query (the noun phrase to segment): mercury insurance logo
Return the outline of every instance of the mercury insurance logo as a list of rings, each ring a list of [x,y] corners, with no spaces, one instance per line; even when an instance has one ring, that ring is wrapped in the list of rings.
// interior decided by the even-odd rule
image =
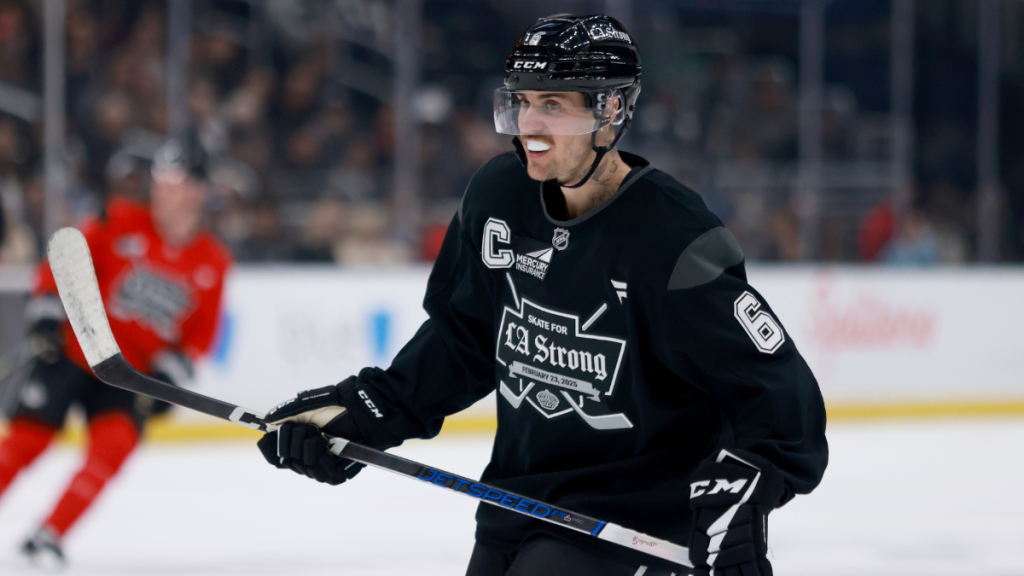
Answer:
[[[549,420],[574,412],[594,429],[603,430],[631,428],[632,424],[623,413],[611,413],[606,400],[613,393],[626,346],[625,340],[581,332],[579,315],[546,309],[524,298],[518,302],[518,309],[504,307],[495,356],[506,372],[500,375],[500,394],[517,410],[524,401]]]

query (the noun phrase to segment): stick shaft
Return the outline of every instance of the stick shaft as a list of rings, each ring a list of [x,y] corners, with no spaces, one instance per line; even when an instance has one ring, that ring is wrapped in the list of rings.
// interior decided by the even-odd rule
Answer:
[[[119,351],[117,354],[92,367],[97,377],[107,384],[147,396],[222,419],[231,421],[264,432],[268,431],[263,422],[263,414],[245,409],[235,405],[157,380],[139,372],[129,364]]]
[[[472,497],[485,503],[497,506],[594,537],[689,567],[690,567],[688,548],[608,522],[587,516],[494,487],[459,475],[446,472],[425,465],[341,439],[337,438],[331,440],[331,451],[340,456],[416,479]]]

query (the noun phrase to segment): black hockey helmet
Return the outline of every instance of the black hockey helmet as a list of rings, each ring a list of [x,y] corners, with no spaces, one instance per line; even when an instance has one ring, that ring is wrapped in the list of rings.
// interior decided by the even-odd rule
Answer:
[[[201,144],[193,138],[187,138],[183,141],[173,138],[168,140],[157,149],[153,156],[152,175],[155,179],[168,179],[180,181],[189,176],[199,182],[205,182],[207,178],[207,156]]]
[[[593,133],[592,144],[598,155],[590,171],[582,181],[571,187],[579,187],[588,180],[605,154],[614,146],[629,127],[640,90],[641,60],[634,39],[617,20],[605,15],[556,15],[540,19],[523,33],[507,59],[504,86],[495,91],[494,114],[496,129],[499,133],[520,135],[518,91],[580,92],[584,95],[585,108],[571,112],[569,120],[556,127],[560,134],[575,135]],[[613,142],[607,146],[596,146],[596,131],[609,124],[617,127]],[[611,112],[606,109],[606,104],[621,98],[621,105]]]

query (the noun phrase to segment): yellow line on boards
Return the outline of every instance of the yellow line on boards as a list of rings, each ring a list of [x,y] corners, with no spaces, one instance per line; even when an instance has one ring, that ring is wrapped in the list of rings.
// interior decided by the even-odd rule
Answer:
[[[996,402],[944,402],[916,403],[912,402],[877,404],[852,404],[846,403],[826,406],[828,421],[896,420],[903,419],[1002,417],[1024,416],[1024,401],[1015,400]],[[147,442],[166,443],[204,441],[244,441],[254,443],[261,436],[259,432],[234,424],[212,420],[200,423],[177,423],[165,418],[151,421],[146,427],[145,436]],[[494,434],[497,424],[493,417],[454,417],[446,420],[440,436],[447,437],[463,434]],[[81,445],[84,439],[84,431],[80,422],[73,422],[61,433],[60,442]],[[6,431],[5,423],[0,422],[0,434]]]
[[[987,402],[966,401],[950,402],[871,404],[843,404],[826,406],[828,420],[908,419],[955,417],[1016,416],[1024,416],[1024,401],[1013,401]]]

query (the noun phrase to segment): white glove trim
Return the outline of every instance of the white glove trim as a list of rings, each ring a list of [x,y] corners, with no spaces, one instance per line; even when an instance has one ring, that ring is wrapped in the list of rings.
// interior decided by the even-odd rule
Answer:
[[[272,422],[266,422],[268,431],[275,431],[285,422],[293,422],[305,424],[312,424],[322,429],[332,421],[346,412],[346,408],[342,406],[331,405],[308,411],[286,418]]]
[[[759,471],[744,494],[740,501],[733,505],[707,529],[707,534],[711,537],[708,550],[709,554],[708,561],[708,566],[713,566],[718,554],[720,550],[719,546],[727,533],[728,527],[731,521],[741,506],[749,500],[761,477],[761,472]]]

